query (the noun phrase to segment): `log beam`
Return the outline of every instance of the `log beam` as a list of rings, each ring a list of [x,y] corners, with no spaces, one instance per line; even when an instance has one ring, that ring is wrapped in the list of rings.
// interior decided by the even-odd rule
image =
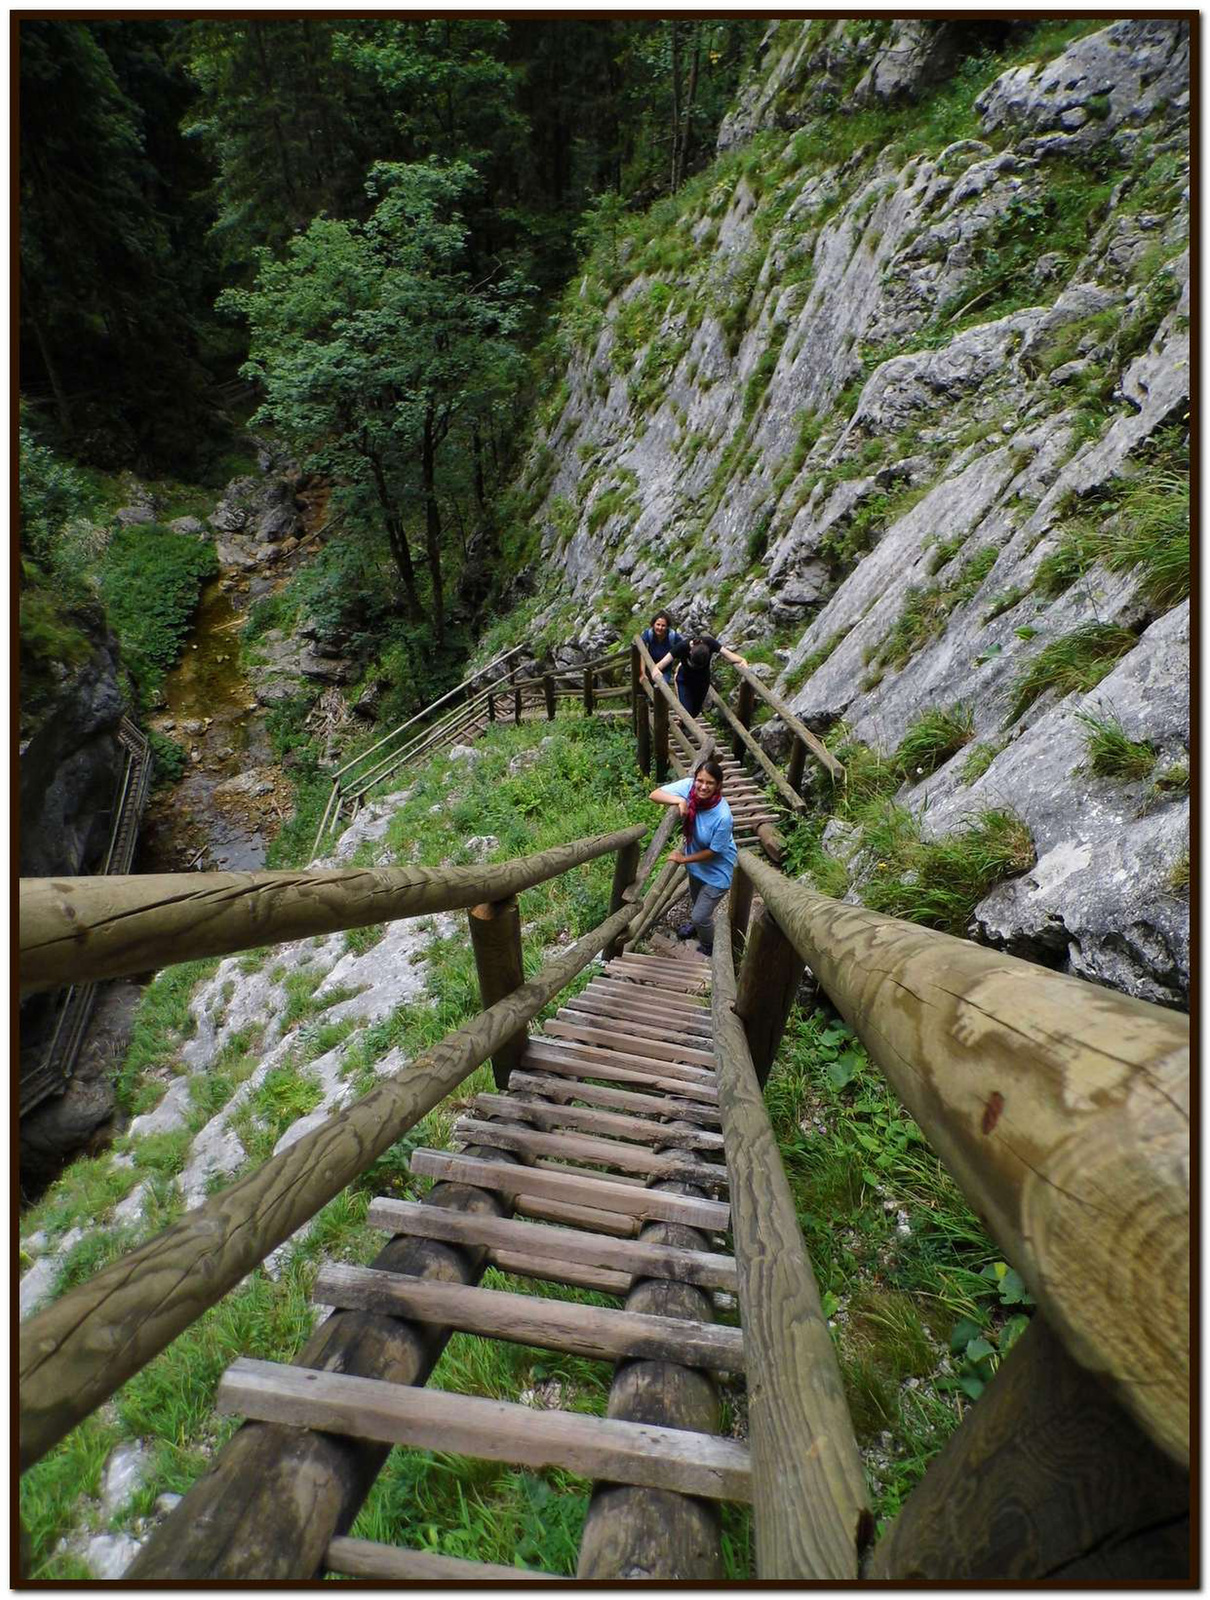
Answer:
[[[738,858],[770,912],[880,1067],[1077,1362],[1106,1379],[1150,1437],[1183,1466],[1188,1462],[1190,1389],[1188,1019],[1169,1010],[947,935],[820,895],[802,883],[790,883],[748,850]]]
[[[763,1090],[792,1009],[805,963],[768,911],[764,908],[750,925],[738,986],[736,1014],[742,1024],[759,1086]]]

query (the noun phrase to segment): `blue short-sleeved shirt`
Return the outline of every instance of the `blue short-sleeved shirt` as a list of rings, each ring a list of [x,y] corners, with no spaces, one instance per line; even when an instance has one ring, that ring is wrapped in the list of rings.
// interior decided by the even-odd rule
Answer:
[[[733,835],[733,816],[725,797],[714,807],[698,813],[695,818],[694,850],[709,849],[717,853],[712,859],[689,863],[689,871],[712,887],[725,888],[730,885],[737,858],[737,850]],[[669,793],[687,800],[693,785],[693,778],[689,777],[661,786]]]
[[[675,629],[670,629],[662,645],[656,641],[653,628],[649,627],[642,631],[641,638],[657,663],[667,654],[686,641]],[[675,658],[662,673],[665,682],[671,683],[677,664]]]

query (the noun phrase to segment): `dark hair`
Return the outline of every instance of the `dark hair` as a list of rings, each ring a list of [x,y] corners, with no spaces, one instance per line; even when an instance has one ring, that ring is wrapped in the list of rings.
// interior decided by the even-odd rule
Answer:
[[[692,667],[700,669],[709,665],[711,654],[709,647],[700,641],[695,641],[690,648],[688,657],[689,663]]]
[[[700,763],[697,772],[704,772],[717,782],[721,791],[724,781],[724,771],[720,764],[712,758]]]
[[[671,631],[672,625],[672,620],[668,611],[661,609],[656,613],[652,619],[651,625],[653,629],[655,625],[659,620],[663,619]]]

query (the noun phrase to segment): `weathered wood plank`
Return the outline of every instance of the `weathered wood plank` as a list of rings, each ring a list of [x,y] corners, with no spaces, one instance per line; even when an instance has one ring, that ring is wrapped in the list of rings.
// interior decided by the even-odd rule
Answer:
[[[608,1050],[616,1050],[631,1056],[640,1056],[663,1064],[698,1065],[713,1072],[714,1053],[671,1041],[667,1043],[642,1037],[621,1029],[598,1028],[560,1020],[551,1018],[543,1024],[543,1031],[553,1037],[576,1040]]]
[[[870,1556],[866,1577],[908,1583],[942,1579],[965,1584],[1063,1582],[1155,1583],[1190,1578],[1189,1475],[1160,1451],[1093,1375],[1080,1368],[1036,1314],[978,1401],[935,1458]]]
[[[659,1001],[646,1005],[633,1003],[624,998],[602,994],[590,988],[568,1002],[568,1008],[579,1014],[619,1021],[635,1020],[647,1027],[662,1027],[667,1031],[686,1039],[709,1040],[711,1036],[709,1022],[699,1021],[689,1010],[672,1010]]]
[[[470,907],[486,900],[501,900],[641,838],[645,830],[637,825],[500,864],[442,868],[339,869],[298,872],[192,873],[23,879],[20,886],[21,982],[23,992],[150,971],[162,966],[166,951],[177,962],[396,919]]]
[[[591,1106],[615,1107],[646,1116],[675,1119],[711,1128],[719,1126],[717,1106],[677,1098],[672,1094],[662,1097],[655,1093],[641,1093],[600,1084],[569,1080],[547,1075],[540,1071],[514,1074],[510,1087],[516,1092],[534,1093],[564,1104],[579,1101]]]
[[[728,906],[724,900],[717,909],[712,995],[719,1062],[720,1106],[734,1198],[734,1236],[741,1313],[749,1356],[749,1437],[751,1442],[757,1575],[762,1580],[834,1581],[856,1579],[861,1546],[873,1532],[861,1462],[834,1349],[774,1133],[766,1113],[740,1021],[736,1015]]]
[[[276,1156],[21,1325],[21,1456],[23,1469],[35,1461],[346,1186],[564,988],[635,913],[630,906],[575,943],[529,982]]]
[[[1174,1012],[934,931],[830,899],[784,878],[748,852],[739,859],[777,920],[889,1080],[1078,1363],[1105,1375],[1149,1435],[1183,1465],[1188,1461],[1190,1391],[1188,1021]]]
[[[413,1174],[473,1184],[513,1196],[534,1195],[653,1221],[679,1222],[713,1232],[726,1232],[729,1224],[729,1208],[725,1203],[684,1197],[649,1188],[635,1188],[588,1175],[582,1176],[522,1167],[505,1167],[467,1157],[420,1149],[413,1151],[409,1162]]]
[[[627,1036],[646,1039],[658,1044],[665,1042],[687,1045],[691,1048],[704,1049],[703,1038],[708,1045],[710,1036],[699,1027],[684,1030],[671,1019],[644,1018],[634,1011],[620,1006],[589,1002],[582,1004],[578,997],[558,1010],[555,1020],[597,1029],[617,1030]]]
[[[616,854],[613,880],[611,888],[610,915],[619,910],[633,898],[639,868],[640,850],[639,841],[635,840],[621,848]],[[620,940],[616,940],[604,951],[604,958],[608,960],[619,954],[622,947]]]
[[[708,693],[709,704],[719,710],[738,738],[766,773],[778,792],[796,814],[805,810],[805,802],[789,785],[779,769],[748,730],[743,728],[723,698],[712,686]]]
[[[727,1173],[721,1166],[711,1170],[710,1164],[688,1155],[658,1153],[620,1140],[574,1132],[547,1132],[461,1117],[454,1126],[455,1137],[491,1144],[525,1155],[553,1157],[565,1161],[615,1167],[625,1172],[664,1178],[679,1178],[712,1190],[726,1187]]]
[[[534,1195],[521,1195],[515,1199],[515,1209],[518,1216],[541,1222],[588,1230],[593,1233],[624,1239],[635,1238],[641,1225],[639,1219],[630,1216]]]
[[[667,1278],[706,1287],[734,1291],[737,1282],[734,1258],[715,1252],[685,1249],[657,1243],[599,1237],[570,1229],[481,1215],[467,1216],[439,1207],[384,1198],[372,1200],[367,1219],[370,1225],[392,1231],[516,1253],[542,1260],[616,1270],[635,1276]]]
[[[510,1275],[540,1282],[555,1283],[621,1298],[625,1297],[631,1282],[630,1275],[610,1270],[584,1266],[507,1251],[488,1250],[489,1264]]]
[[[375,1579],[391,1583],[436,1582],[466,1584],[496,1582],[566,1581],[556,1575],[533,1569],[470,1561],[441,1555],[430,1551],[405,1549],[341,1535],[330,1542],[324,1562],[325,1570],[356,1578]]]
[[[544,1041],[543,1036],[533,1036],[523,1059],[526,1065],[539,1065],[546,1073],[647,1087],[653,1092],[676,1095],[710,1104],[717,1102],[717,1090],[713,1084],[689,1075],[698,1069],[684,1069],[680,1072],[671,1071],[647,1058],[630,1056],[568,1041]]]
[[[362,1267],[331,1263],[321,1269],[311,1298],[321,1305],[378,1312],[466,1332],[602,1360],[637,1358],[671,1360],[702,1369],[740,1373],[745,1369],[741,1330],[700,1321],[673,1321],[661,1317],[470,1286],[438,1283]]]
[[[737,666],[735,670],[743,682],[750,684],[754,691],[771,706],[790,731],[800,739],[835,780],[844,780],[845,768],[793,712],[783,699],[749,669]]]
[[[637,956],[623,955],[608,963],[605,970],[610,976],[674,993],[680,993],[693,996],[705,994],[706,978],[694,972],[687,962],[684,976],[675,976],[667,970],[656,971],[636,964],[643,958]]]
[[[722,1152],[723,1143],[722,1134],[694,1127],[676,1127],[639,1117],[601,1110],[560,1105],[553,1106],[534,1099],[483,1093],[476,1096],[475,1108],[487,1114],[525,1119],[544,1129],[563,1128],[637,1142],[650,1147]]]
[[[659,994],[651,994],[646,987],[624,979],[602,975],[594,978],[585,992],[606,994],[637,1005],[645,1009],[668,1008],[691,1019],[699,1017],[709,1019],[709,1001],[705,997],[670,990]]]
[[[535,1468],[557,1466],[587,1476],[664,1487],[716,1499],[746,1500],[749,1491],[748,1452],[736,1442],[675,1429],[553,1411],[540,1411],[511,1403],[429,1389],[422,1390],[240,1357],[223,1376],[216,1397],[217,1411],[372,1439],[389,1444],[445,1451]]]

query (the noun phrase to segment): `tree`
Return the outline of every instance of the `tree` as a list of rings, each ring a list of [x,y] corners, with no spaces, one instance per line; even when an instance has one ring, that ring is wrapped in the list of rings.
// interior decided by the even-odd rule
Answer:
[[[248,317],[251,355],[243,371],[262,385],[265,399],[254,421],[278,427],[307,461],[375,510],[402,582],[408,614],[417,621],[425,616],[410,533],[421,520],[435,639],[442,644],[445,626],[443,482],[450,455],[450,476],[458,477],[466,451],[452,449],[455,436],[473,449],[482,421],[519,383],[523,366],[516,341],[524,286],[514,277],[473,282],[465,268],[468,229],[457,207],[475,178],[466,163],[378,164],[366,185],[375,210],[363,224],[317,218],[278,261],[262,250],[254,288],[229,293],[225,302]]]

